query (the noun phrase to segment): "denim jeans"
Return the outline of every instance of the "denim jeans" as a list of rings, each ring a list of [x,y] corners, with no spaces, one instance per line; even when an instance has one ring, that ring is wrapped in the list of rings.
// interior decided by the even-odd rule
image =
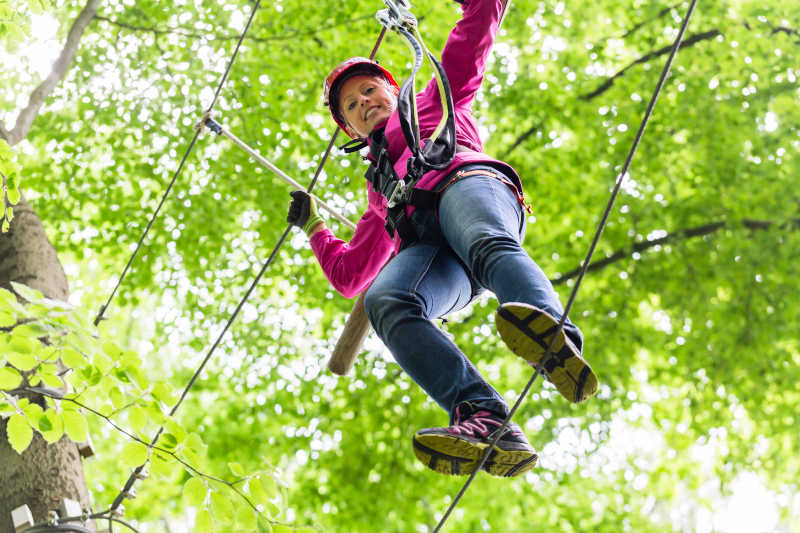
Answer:
[[[365,296],[366,310],[372,326],[404,371],[452,417],[456,406],[467,401],[504,417],[510,409],[502,397],[484,378],[457,346],[435,326],[432,320],[463,308],[483,289],[492,291],[500,302],[524,302],[544,310],[558,319],[563,315],[563,308],[548,278],[520,245],[525,229],[524,212],[511,189],[496,178],[478,175],[464,178],[450,185],[441,196],[438,212],[440,226],[446,245],[416,244],[404,249],[382,270]],[[582,333],[568,320],[563,329],[580,351],[582,345]]]

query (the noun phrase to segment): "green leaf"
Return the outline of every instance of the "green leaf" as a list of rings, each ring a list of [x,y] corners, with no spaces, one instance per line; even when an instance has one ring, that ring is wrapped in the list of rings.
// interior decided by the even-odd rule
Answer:
[[[10,363],[18,369],[22,371],[28,371],[33,369],[38,363],[37,358],[30,352],[21,353],[19,352],[13,352],[8,354],[8,362]]]
[[[17,301],[16,296],[10,291],[4,288],[0,288],[0,309],[4,309],[11,308]]]
[[[38,422],[38,429],[41,431],[49,431],[53,429],[53,424],[51,419],[46,416],[41,416]]]
[[[184,484],[183,491],[184,502],[185,500],[188,505],[198,507],[204,504],[208,493],[208,488],[204,482],[199,477],[192,477]]]
[[[76,442],[84,442],[88,440],[88,426],[86,418],[80,411],[65,410],[62,412],[65,432],[70,439]]]
[[[127,467],[137,467],[145,463],[148,457],[148,447],[139,442],[129,442],[124,445],[121,452],[120,457],[122,464]]]
[[[244,470],[240,463],[234,462],[229,462],[228,465],[230,470],[235,476],[240,477],[240,478],[245,476]]]
[[[94,354],[92,359],[92,363],[97,369],[101,374],[106,374],[110,371],[113,366],[113,361],[108,356],[100,352]]]
[[[211,515],[206,509],[202,509],[195,515],[195,525],[194,530],[198,533],[216,533]]]
[[[169,433],[165,433],[161,435],[158,444],[163,448],[169,450],[173,450],[177,447],[178,443],[177,438],[173,434]]]
[[[171,433],[172,433],[176,440],[176,444],[182,443],[186,436],[186,431],[175,419],[171,418],[164,423],[166,429]]]
[[[23,331],[24,326],[15,329],[15,333],[11,338],[8,344],[8,349],[14,353],[22,355],[27,354],[33,354],[39,345],[38,341],[26,337]]]
[[[9,367],[0,367],[0,389],[11,390],[19,386],[22,381],[22,375],[16,370]]]
[[[44,13],[48,7],[48,3],[44,0],[30,0],[29,5],[32,13],[36,15],[40,15]]]
[[[87,358],[82,354],[76,350],[70,347],[64,347],[61,352],[61,359],[65,366],[78,370],[84,368],[88,363]]]
[[[64,428],[63,415],[51,409],[47,409],[38,420],[38,427],[40,432],[45,440],[49,443],[53,443],[59,440],[64,435]]]
[[[271,477],[260,478],[256,477],[248,480],[249,491],[256,504],[262,505],[266,514],[272,518],[279,515],[281,510],[270,500],[277,495],[277,488],[274,481]]]
[[[15,314],[4,310],[0,311],[0,327],[4,327],[6,328],[14,326],[17,322]]]
[[[255,511],[248,506],[244,505],[239,505],[235,513],[236,523],[239,528],[244,531],[251,532],[256,528],[257,520],[257,515]]]
[[[42,303],[45,299],[43,294],[39,291],[17,282],[11,281],[10,283],[14,291],[30,303]],[[15,205],[18,202],[12,201]]]
[[[156,450],[155,449],[151,456],[150,465],[150,471],[155,475],[161,476],[164,479],[173,479],[173,465],[175,461],[171,457],[167,456]]]
[[[109,391],[108,396],[111,402],[115,409],[121,408],[125,403],[125,398],[121,390],[117,385]]]
[[[20,454],[28,447],[33,437],[33,431],[25,417],[19,414],[10,416],[7,427],[8,440],[14,450]]]
[[[45,373],[40,375],[42,381],[48,386],[57,389],[63,387],[63,383],[60,377],[52,374]]]
[[[144,428],[147,423],[147,414],[145,410],[141,407],[137,405],[134,405],[129,408],[128,415],[130,429],[135,432],[140,432]]]
[[[210,508],[213,515],[216,520],[226,524],[232,523],[234,519],[233,510],[233,506],[230,500],[222,492],[212,491],[210,498]]]
[[[172,386],[165,382],[159,382],[154,385],[152,392],[153,396],[168,406],[174,405],[178,398],[174,395]]]
[[[106,342],[102,344],[102,349],[105,354],[109,356],[112,360],[116,360],[120,357],[122,353],[122,349],[115,343],[111,342]]]

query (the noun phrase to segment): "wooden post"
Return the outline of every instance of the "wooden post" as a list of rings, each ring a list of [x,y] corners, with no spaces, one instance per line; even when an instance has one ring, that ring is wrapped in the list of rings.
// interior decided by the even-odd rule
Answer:
[[[362,345],[369,331],[370,327],[364,304],[364,293],[361,293],[358,297],[345,325],[345,327],[334,349],[334,351],[327,365],[329,370],[336,374],[344,376],[351,370],[356,357],[361,350]]]

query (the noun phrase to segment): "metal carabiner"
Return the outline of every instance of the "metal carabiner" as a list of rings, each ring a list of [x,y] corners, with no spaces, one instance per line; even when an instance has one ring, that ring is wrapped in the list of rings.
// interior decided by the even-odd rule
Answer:
[[[387,199],[387,208],[391,209],[398,204],[406,202],[408,199],[406,195],[407,189],[405,182],[402,180],[398,179],[395,186],[393,190]]]
[[[410,11],[410,4],[404,0],[383,0],[387,8],[376,13],[376,18],[383,26],[392,31],[397,31],[398,27],[402,27],[413,31],[417,26],[417,19]]]

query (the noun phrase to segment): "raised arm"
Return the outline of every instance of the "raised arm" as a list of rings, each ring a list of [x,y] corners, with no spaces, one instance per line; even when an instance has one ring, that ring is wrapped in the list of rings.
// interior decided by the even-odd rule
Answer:
[[[483,79],[486,67],[486,62],[496,37],[500,21],[507,5],[507,0],[463,0],[463,15],[450,34],[442,54],[442,62],[451,86],[454,103],[457,107],[469,106]],[[434,82],[425,90],[437,90]]]

